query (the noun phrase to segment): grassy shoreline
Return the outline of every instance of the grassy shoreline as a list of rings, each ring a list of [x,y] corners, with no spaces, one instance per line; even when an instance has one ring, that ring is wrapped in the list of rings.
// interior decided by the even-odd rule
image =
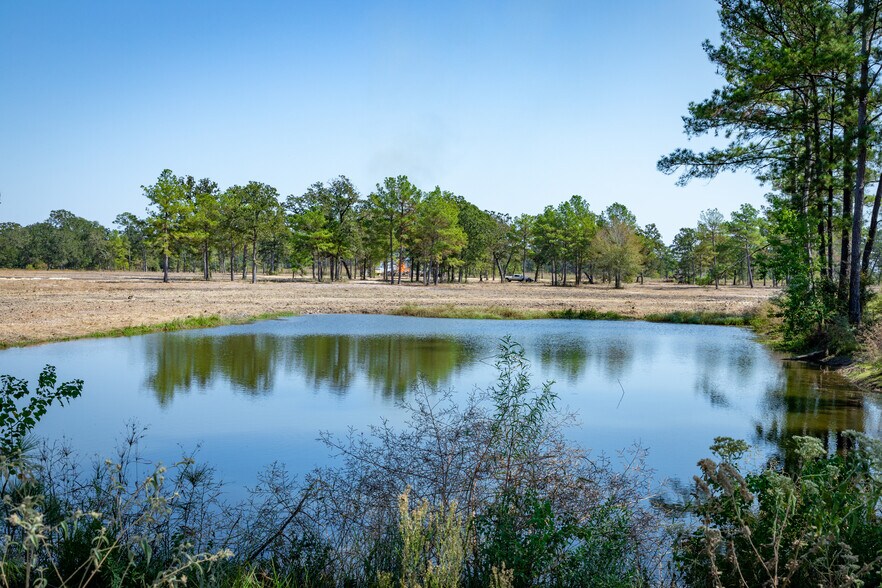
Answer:
[[[170,332],[218,327],[223,326],[249,324],[260,321],[295,316],[299,313],[291,312],[271,312],[254,315],[223,316],[219,315],[206,315],[183,318],[161,323],[131,326],[91,332],[80,335],[28,340],[24,340],[11,343],[0,342],[0,350],[87,339],[127,337],[163,332]]]
[[[388,312],[393,316],[406,316],[426,318],[445,318],[499,320],[525,320],[546,319],[579,320],[642,321],[661,323],[751,327],[757,313],[733,314],[726,313],[677,311],[662,314],[654,313],[641,316],[631,316],[611,311],[599,311],[594,309],[526,310],[492,305],[484,306],[468,306],[442,305],[428,306],[408,304]],[[223,316],[215,314],[190,317],[154,324],[136,325],[85,333],[81,335],[22,340],[10,343],[0,341],[0,350],[85,339],[127,337],[163,332],[170,332],[245,324],[299,315],[301,313],[281,311],[248,315]]]
[[[452,305],[426,306],[407,304],[389,312],[393,316],[408,316],[424,318],[444,318],[502,320],[528,320],[543,319],[623,321],[644,321],[656,323],[750,327],[755,319],[756,313],[738,314],[676,311],[663,314],[655,313],[642,316],[630,316],[610,311],[599,311],[591,308],[579,310],[571,308],[563,310],[525,310],[500,306],[458,306]],[[39,339],[27,339],[10,343],[0,342],[0,350],[84,339],[97,339],[143,335],[247,324],[265,320],[295,316],[299,314],[295,312],[268,312],[254,315],[223,316],[215,314],[190,317],[155,324],[139,325],[91,332],[80,335]]]
[[[553,319],[580,320],[642,321],[660,323],[730,326],[752,326],[756,318],[756,312],[739,314],[708,312],[697,312],[679,311],[632,316],[610,311],[598,311],[594,309],[573,309],[541,311],[537,310],[523,310],[497,306],[455,306],[451,305],[437,306],[405,305],[390,313],[397,316],[408,316],[428,318],[443,318],[509,320]]]

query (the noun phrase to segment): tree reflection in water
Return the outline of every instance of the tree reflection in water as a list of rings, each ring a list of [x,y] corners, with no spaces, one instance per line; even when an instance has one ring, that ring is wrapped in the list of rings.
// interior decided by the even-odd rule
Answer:
[[[356,377],[365,377],[373,388],[386,397],[401,399],[420,380],[433,387],[444,387],[458,371],[472,365],[478,358],[477,348],[463,339],[449,337],[377,336],[310,335],[290,339],[286,344],[288,353],[286,360],[289,370],[296,371],[316,387],[326,387],[336,393],[345,394],[351,387]]]
[[[746,413],[754,437],[748,441],[771,448],[776,459],[792,462],[790,438],[794,435],[811,435],[821,439],[830,452],[849,449],[842,432],[849,429],[878,436],[878,404],[850,386],[836,373],[819,371],[797,363],[768,363],[767,353],[750,340],[703,336],[715,331],[696,331],[695,336],[670,339],[610,330],[599,337],[578,331],[554,334],[540,333],[525,345],[529,356],[548,377],[577,390],[580,397],[589,398],[592,387],[630,377],[641,370],[651,369],[661,389],[688,386],[696,392],[692,402],[726,412]],[[143,339],[148,370],[145,382],[161,406],[168,406],[177,395],[198,391],[211,392],[213,384],[225,383],[238,393],[257,396],[285,389],[292,382],[309,392],[318,391],[343,397],[351,390],[370,390],[391,401],[403,399],[419,381],[436,388],[450,387],[461,374],[468,374],[466,381],[483,382],[482,363],[494,354],[494,337],[451,334],[382,334],[360,335],[330,334],[229,334],[171,333]],[[747,401],[742,396],[743,386],[756,387],[746,396],[759,399]],[[627,421],[641,427],[639,410]],[[652,395],[656,389],[651,380],[645,394]],[[669,357],[659,364],[655,357]]]
[[[376,391],[387,397],[400,398],[420,380],[434,387],[445,386],[457,371],[473,364],[478,358],[477,348],[463,339],[443,337],[312,335],[292,337],[259,334],[214,336],[189,336],[185,334],[170,334],[150,339],[145,346],[148,365],[153,366],[146,383],[162,406],[169,404],[176,394],[190,392],[193,388],[206,389],[217,377],[229,382],[240,392],[257,395],[271,392],[276,379],[286,374],[297,374],[314,388],[323,388],[344,396],[357,378],[364,377]]]
[[[777,449],[777,457],[786,467],[793,464],[796,458],[790,438],[795,435],[812,436],[820,439],[829,452],[847,452],[852,441],[842,435],[843,431],[866,432],[865,394],[851,386],[839,374],[809,368],[803,365],[785,362],[778,383],[769,387],[764,396],[763,405],[766,418],[755,423],[756,441],[763,441],[774,445]]]
[[[277,365],[282,353],[282,344],[278,337],[252,334],[221,336],[189,336],[185,334],[171,334],[145,340],[146,365],[153,366],[147,377],[147,387],[153,390],[160,405],[167,405],[178,394],[188,392],[193,388],[206,389],[217,377],[222,377],[238,389],[253,394],[258,394],[271,390]]]

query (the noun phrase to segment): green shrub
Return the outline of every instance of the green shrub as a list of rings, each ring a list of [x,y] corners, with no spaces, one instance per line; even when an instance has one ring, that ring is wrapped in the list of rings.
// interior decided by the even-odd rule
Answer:
[[[843,455],[828,455],[820,440],[812,437],[794,437],[793,461],[784,467],[773,465],[758,472],[743,475],[739,465],[740,456],[749,448],[742,442],[720,437],[712,449],[720,460],[703,459],[689,511],[695,519],[695,527],[682,532],[674,547],[674,560],[684,583],[689,586],[879,586],[882,560],[882,524],[879,517],[882,494],[882,446],[879,441],[857,434],[850,434],[851,449]]]

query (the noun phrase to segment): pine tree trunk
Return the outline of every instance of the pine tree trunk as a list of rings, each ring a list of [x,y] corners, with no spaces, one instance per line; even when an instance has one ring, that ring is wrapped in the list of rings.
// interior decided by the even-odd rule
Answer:
[[[847,125],[844,132],[844,149],[842,215],[842,221],[840,263],[838,286],[838,296],[841,302],[846,303],[848,299],[849,287],[849,272],[851,252],[850,247],[851,240],[850,229],[852,222],[852,201],[854,184],[852,159],[854,144],[854,137],[851,126]],[[851,71],[847,71],[843,100],[845,108],[850,108],[852,103],[854,88],[853,76]],[[854,0],[849,0],[847,4],[846,15],[850,20],[854,10]],[[850,25],[847,36],[852,37],[854,31]]]
[[[848,307],[849,321],[856,325],[860,323],[862,314],[861,301],[861,260],[860,256],[863,221],[863,212],[866,165],[869,137],[868,138],[867,106],[869,94],[869,69],[870,37],[868,15],[864,12],[862,16],[862,58],[858,96],[858,124],[857,128],[858,148],[858,157],[856,171],[853,210],[851,248],[852,256],[850,262],[849,291],[849,302]],[[865,11],[867,3],[865,0],[864,5]]]
[[[831,98],[833,105],[831,105],[831,114],[828,141],[830,145],[829,152],[829,172],[827,192],[826,222],[827,240],[827,261],[828,279],[832,284],[833,278],[833,210],[835,183],[835,176],[834,167],[831,163],[835,161],[835,98]],[[765,275],[764,277],[764,286],[765,284]]]
[[[252,281],[251,279],[252,284],[256,283],[256,261],[257,239],[257,235],[256,230],[253,236],[252,253],[251,251],[252,257],[251,269],[252,271]]]
[[[393,234],[391,222],[390,221],[390,226],[389,245],[390,249],[389,268],[390,276],[389,274],[390,285],[394,285],[394,251]]]
[[[749,245],[746,245],[746,252],[747,274],[749,287],[752,288],[754,287],[753,274],[751,260],[751,255]]]

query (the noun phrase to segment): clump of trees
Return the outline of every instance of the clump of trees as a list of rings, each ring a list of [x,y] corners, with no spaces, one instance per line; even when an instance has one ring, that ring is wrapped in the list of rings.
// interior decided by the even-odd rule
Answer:
[[[113,231],[64,211],[54,211],[46,222],[23,227],[13,223],[0,224],[0,266],[45,269],[101,269],[160,270],[167,281],[169,272],[197,271],[207,280],[216,272],[256,280],[259,269],[266,274],[309,272],[315,280],[368,279],[378,275],[387,282],[418,281],[428,284],[475,279],[492,281],[516,272],[560,286],[606,282],[616,286],[648,276],[695,284],[726,283],[754,285],[754,276],[774,286],[791,278],[777,263],[781,246],[770,240],[771,209],[743,205],[726,221],[716,209],[705,210],[695,228],[683,228],[667,246],[654,223],[641,227],[626,206],[617,203],[598,214],[593,212],[585,199],[577,195],[536,215],[511,216],[482,210],[464,198],[438,188],[424,193],[403,176],[386,178],[371,195],[363,196],[346,176],[311,185],[301,196],[289,195],[282,203],[275,188],[255,181],[221,191],[213,180],[177,176],[165,169],[153,185],[142,187],[149,204],[145,218],[124,212],[115,218]],[[882,250],[871,255],[871,272],[879,272]]]
[[[161,270],[167,282],[170,272],[195,271],[208,280],[217,272],[256,281],[258,271],[271,276],[287,271],[325,281],[379,278],[392,284],[419,281],[427,285],[441,282],[499,280],[515,272],[558,286],[607,283],[616,287],[648,276],[694,284],[744,283],[753,286],[755,275],[774,285],[792,279],[778,260],[786,251],[769,239],[773,210],[745,204],[725,221],[715,208],[704,212],[698,226],[680,230],[669,247],[653,223],[641,227],[629,209],[618,202],[597,214],[580,195],[535,214],[515,217],[483,209],[440,187],[423,192],[405,176],[387,177],[365,196],[344,176],[310,185],[302,195],[288,195],[283,201],[274,187],[255,181],[221,190],[215,182],[163,171],[153,184],[141,187],[149,204],[144,218],[128,212],[116,216],[112,230],[64,211],[53,211],[47,221],[28,226],[0,223],[0,267],[50,269],[96,269]],[[871,271],[878,271],[881,252],[871,254]]]
[[[539,214],[517,216],[482,210],[464,198],[437,187],[427,192],[418,188],[405,176],[386,177],[369,195],[362,195],[345,175],[309,186],[302,195],[289,195],[282,201],[274,187],[255,181],[222,190],[208,178],[199,180],[164,170],[153,184],[141,187],[149,204],[144,219],[130,212],[118,214],[113,231],[61,211],[53,212],[49,222],[24,227],[11,223],[0,225],[0,267],[162,270],[166,282],[171,271],[200,271],[206,280],[215,272],[228,273],[232,281],[238,272],[256,282],[259,266],[265,274],[309,272],[316,281],[382,277],[391,284],[420,281],[425,285],[473,279],[498,280],[513,272],[548,278],[551,284],[564,286],[605,280],[620,288],[624,282],[646,274],[666,277],[669,270],[667,251],[655,225],[639,227],[633,214],[619,203],[600,214],[594,213],[583,197],[575,196],[555,207],[548,206]],[[86,242],[73,255],[55,255],[55,249],[69,250],[71,241]],[[45,232],[45,224],[61,230]]]
[[[830,324],[841,322],[855,327],[861,324],[873,270],[878,271],[877,223],[882,193],[879,132],[882,107],[879,72],[882,65],[882,1],[870,0],[776,2],[769,0],[718,0],[722,31],[720,43],[705,42],[706,53],[725,81],[709,98],[691,104],[684,120],[687,136],[715,135],[727,139],[724,145],[701,152],[681,148],[662,158],[657,166],[666,173],[681,172],[680,181],[712,177],[725,170],[747,169],[771,187],[762,232],[741,225],[748,214],[733,220],[733,248],[739,245],[750,268],[787,284],[782,303],[786,339],[796,347],[823,343]],[[710,263],[710,276],[715,283],[731,262],[726,260],[725,241],[712,240],[710,250],[696,251],[697,234],[683,231],[674,242],[691,276],[702,275]],[[705,219],[698,229],[713,232],[714,219]]]
[[[129,263],[131,253],[128,247],[127,237],[119,233],[112,233],[98,223],[81,218],[66,210],[51,211],[48,220],[27,226],[9,222],[0,223],[0,266],[16,268],[57,269],[122,269]]]
[[[766,215],[767,209],[759,210],[749,204],[744,204],[737,210],[732,212],[728,220],[715,208],[703,211],[696,226],[681,229],[674,238],[669,253],[674,274],[680,282],[687,283],[713,285],[718,289],[720,282],[731,281],[732,285],[744,284],[752,288],[755,284],[755,276],[762,280],[765,286],[769,280],[776,287],[781,280],[787,281],[788,276],[776,273],[776,266],[772,261],[776,259],[776,251],[768,237],[769,220]]]

